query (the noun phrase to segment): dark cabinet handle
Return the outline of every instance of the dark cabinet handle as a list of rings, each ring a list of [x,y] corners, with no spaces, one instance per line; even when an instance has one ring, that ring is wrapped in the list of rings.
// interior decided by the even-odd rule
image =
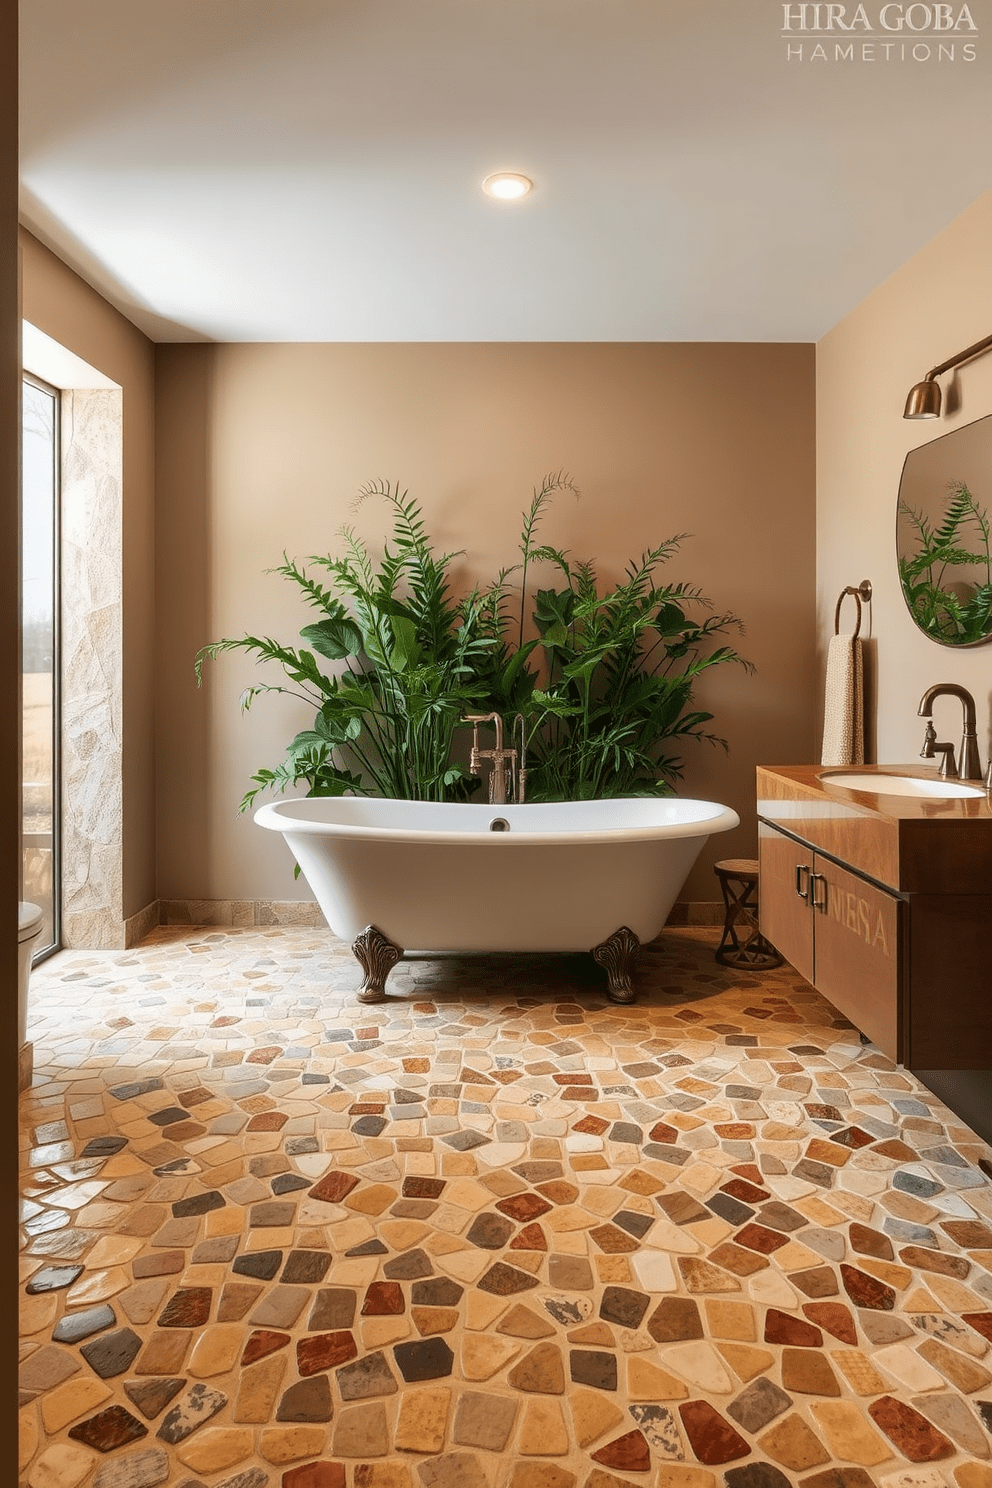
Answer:
[[[811,876],[812,896],[811,901],[813,909],[825,914],[827,909],[827,881],[825,875],[818,873],[813,873]],[[823,895],[822,899],[817,899],[816,883],[823,883]]]
[[[800,863],[796,865],[795,874],[795,887],[797,896],[809,904],[809,884],[811,871],[809,865]],[[806,874],[805,887],[803,885],[803,875]]]

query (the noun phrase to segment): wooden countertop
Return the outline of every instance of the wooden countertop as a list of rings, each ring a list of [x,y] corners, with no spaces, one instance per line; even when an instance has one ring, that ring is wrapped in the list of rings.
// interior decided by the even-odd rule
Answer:
[[[784,829],[869,877],[901,893],[989,895],[992,891],[992,806],[987,792],[971,797],[912,797],[829,785],[830,773],[842,773],[842,767],[794,765],[757,768],[757,812],[761,820]],[[846,766],[843,772],[870,775],[910,775],[923,779],[940,780],[939,771],[915,765]]]

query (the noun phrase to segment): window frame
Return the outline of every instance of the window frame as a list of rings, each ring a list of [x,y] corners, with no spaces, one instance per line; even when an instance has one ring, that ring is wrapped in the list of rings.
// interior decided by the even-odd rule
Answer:
[[[52,902],[51,907],[52,939],[33,954],[32,965],[37,965],[63,948],[62,922],[62,551],[62,434],[64,391],[24,368],[22,372],[22,387],[28,385],[51,397],[53,406],[52,469],[52,715],[51,756],[52,760],[51,853]],[[23,866],[24,772],[22,767],[21,796],[22,847],[21,852]],[[24,493],[22,464],[20,487],[20,517],[23,525]],[[21,668],[23,677],[24,654],[22,637],[21,652]],[[20,558],[23,565],[23,531]]]

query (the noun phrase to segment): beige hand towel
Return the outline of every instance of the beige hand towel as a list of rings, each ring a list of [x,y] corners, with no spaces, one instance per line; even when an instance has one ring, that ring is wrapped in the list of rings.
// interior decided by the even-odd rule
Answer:
[[[862,648],[860,639],[853,635],[833,635],[829,644],[826,673],[824,724],[821,763],[826,765],[864,764],[863,687]]]

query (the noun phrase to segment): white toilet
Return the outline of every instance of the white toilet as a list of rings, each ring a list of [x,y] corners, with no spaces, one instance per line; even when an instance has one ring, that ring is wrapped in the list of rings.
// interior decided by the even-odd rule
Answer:
[[[20,902],[18,912],[18,1032],[19,1072],[18,1089],[22,1091],[30,1085],[33,1073],[33,1047],[27,1044],[26,1034],[27,1018],[27,1005],[33,953],[43,930],[43,911],[38,905],[27,902]]]

